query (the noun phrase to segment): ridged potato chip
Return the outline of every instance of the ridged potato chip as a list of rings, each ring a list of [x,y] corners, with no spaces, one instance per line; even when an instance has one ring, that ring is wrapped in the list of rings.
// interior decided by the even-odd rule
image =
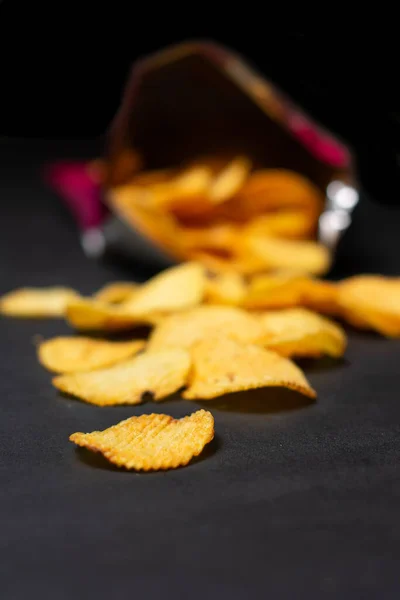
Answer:
[[[103,331],[108,332],[126,330],[138,326],[152,324],[153,320],[149,315],[145,317],[132,314],[132,311],[125,310],[125,303],[114,305],[108,304],[89,298],[78,297],[67,304],[66,313],[67,320],[72,327],[78,330],[87,331]]]
[[[243,277],[238,273],[233,271],[231,272],[217,274],[207,280],[206,287],[206,302],[213,304],[221,304],[237,306],[241,305],[246,295],[247,288]]]
[[[136,292],[138,288],[138,284],[131,282],[113,282],[106,285],[97,292],[93,297],[97,300],[109,304],[118,304],[132,298]]]
[[[338,302],[341,314],[344,318],[357,327],[373,329],[388,337],[400,337],[400,277],[391,278],[377,275],[359,275],[342,281],[338,286]]]
[[[145,340],[138,340],[117,342],[113,342],[85,337],[58,337],[42,342],[38,348],[38,354],[39,362],[49,370],[58,373],[70,373],[82,371],[89,371],[110,366],[116,363],[123,361],[136,354],[145,347]]]
[[[262,327],[257,321],[255,317],[236,307],[224,306],[205,305],[185,312],[167,317],[155,328],[150,337],[148,344],[148,352],[162,350],[175,347],[189,349],[197,342],[210,336],[219,335],[228,335],[242,342],[254,342],[259,340],[263,334]]]
[[[330,320],[306,309],[300,308],[295,308],[269,312],[258,315],[265,334],[264,343],[268,348],[286,357],[292,356],[315,357],[326,355],[337,357],[343,356],[347,343],[346,335],[342,328]]]
[[[140,404],[145,393],[151,393],[154,400],[158,401],[175,392],[186,384],[188,374],[190,366],[190,356],[184,349],[172,349],[161,352],[145,353],[109,368],[90,372],[61,375],[53,379],[54,386],[63,392],[70,394],[89,403],[104,406],[124,404]]]
[[[84,433],[78,432],[71,435],[69,439],[79,446],[85,447],[92,451],[102,453],[112,464],[129,469],[148,471],[167,470],[187,465],[192,459],[200,454],[204,448],[214,438],[214,419],[210,411],[200,410],[191,415],[180,419],[174,419],[170,416],[161,414],[142,415],[138,417],[134,416],[115,425],[103,431],[95,431],[91,433]]]
[[[197,399],[205,400],[217,397],[228,393],[266,387],[286,387],[312,398],[316,397],[316,393],[308,383],[303,373],[294,363],[272,351],[250,344],[241,343],[229,338],[222,337],[205,339],[194,346],[191,351],[192,359],[192,367],[189,377],[189,386],[183,393],[183,397],[190,400]]]
[[[200,304],[204,297],[206,277],[204,267],[198,263],[192,262],[188,262],[168,269],[157,275],[147,282],[139,287],[133,298],[122,306],[125,312],[138,316],[143,315],[147,315],[174,312],[184,310]]]
[[[29,318],[62,317],[65,313],[67,303],[79,296],[74,290],[63,287],[49,287],[47,288],[22,288],[9,292],[0,299],[0,313],[8,316]]]
[[[213,204],[219,204],[226,201],[239,191],[245,182],[249,174],[251,167],[250,161],[245,157],[238,157],[233,160],[216,176],[209,189],[209,198]]]
[[[243,237],[242,244],[242,250],[243,254],[247,253],[254,257],[260,264],[259,270],[291,269],[308,274],[319,275],[326,273],[330,266],[331,262],[331,256],[329,250],[323,245],[313,241],[305,240],[290,240],[279,238],[260,236],[253,236],[249,235]]]

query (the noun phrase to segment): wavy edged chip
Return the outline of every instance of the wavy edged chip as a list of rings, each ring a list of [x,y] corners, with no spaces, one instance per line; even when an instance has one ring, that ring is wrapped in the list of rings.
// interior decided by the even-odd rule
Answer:
[[[130,329],[136,326],[151,324],[154,322],[151,316],[141,316],[132,314],[132,311],[126,310],[125,303],[114,305],[108,304],[89,298],[78,297],[69,302],[66,309],[66,317],[70,325],[78,330],[89,331],[104,331],[109,332]]]
[[[150,315],[154,313],[160,314],[184,310],[200,304],[203,299],[205,291],[206,276],[204,267],[198,263],[194,262],[187,262],[182,264],[168,269],[160,273],[138,288],[137,292],[132,299],[123,305],[125,311],[135,315]]]
[[[167,317],[156,327],[150,337],[148,344],[148,351],[157,351],[175,347],[189,349],[199,341],[210,336],[219,335],[230,336],[242,342],[254,342],[259,340],[263,334],[262,328],[255,317],[236,307],[226,306],[205,305],[185,312]]]
[[[77,292],[69,288],[61,287],[49,287],[47,288],[22,288],[12,291],[5,295],[0,300],[0,313],[10,316],[17,317],[35,318],[52,317],[59,317],[63,316],[68,302],[78,296]]]
[[[244,278],[239,273],[233,272],[229,272],[216,274],[208,279],[206,285],[206,302],[213,304],[223,304],[237,306],[241,305],[246,295],[247,287]]]
[[[308,397],[315,398],[317,393],[310,387],[303,373],[294,363],[272,351],[250,344],[243,344],[229,338],[220,337],[216,338],[209,338],[198,343],[191,349],[192,363],[188,389],[183,392],[183,397],[187,399],[211,399],[229,393],[265,387],[285,387],[296,391]]]
[[[328,319],[303,308],[294,308],[278,311],[273,311],[259,315],[265,335],[264,342],[268,348],[284,356],[318,357],[324,355],[339,357],[343,355],[347,344],[346,334],[340,326]]]
[[[180,419],[174,419],[170,416],[161,414],[142,415],[138,417],[134,416],[115,425],[103,431],[95,431],[91,433],[84,433],[78,432],[71,435],[69,439],[76,444],[95,452],[100,452],[112,463],[124,468],[146,471],[167,470],[187,465],[191,459],[200,454],[204,448],[214,438],[214,419],[210,411],[200,410],[191,415]]]
[[[190,356],[184,349],[173,349],[162,352],[145,353],[109,368],[85,373],[78,373],[58,376],[53,379],[53,385],[61,391],[72,395],[89,403],[104,406],[124,404],[140,404],[145,393],[151,393],[155,401],[165,398],[185,385],[190,367]]]
[[[113,342],[85,337],[58,337],[42,342],[38,348],[38,354],[39,362],[50,371],[57,373],[72,373],[82,371],[89,371],[109,366],[127,359],[136,354],[144,348],[145,344],[145,340],[138,340],[117,342]]]
[[[400,337],[400,277],[391,278],[375,275],[360,275],[342,281],[338,286],[338,304],[341,315],[352,324],[358,327],[373,329],[389,337]]]
[[[305,240],[291,240],[271,237],[251,235],[243,236],[242,247],[242,251],[243,255],[250,254],[258,263],[258,270],[266,269],[271,270],[282,269],[290,269],[309,274],[320,275],[327,272],[331,263],[331,256],[329,250],[323,245],[313,241]]]
[[[129,299],[131,299],[136,292],[138,288],[138,284],[131,282],[113,282],[106,285],[97,292],[93,297],[98,301],[103,302],[109,304],[119,304]]]

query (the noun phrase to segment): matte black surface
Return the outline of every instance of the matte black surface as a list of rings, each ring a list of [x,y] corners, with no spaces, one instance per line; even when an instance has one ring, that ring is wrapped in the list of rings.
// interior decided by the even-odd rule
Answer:
[[[255,394],[245,413],[242,401],[229,411],[208,402],[216,420],[216,439],[202,458],[182,470],[142,475],[112,469],[103,462],[77,450],[68,441],[69,433],[104,428],[133,414],[156,411],[182,417],[200,404],[176,400],[136,407],[99,408],[61,397],[51,386],[51,376],[36,363],[34,336],[48,337],[69,332],[63,321],[0,320],[0,434],[1,596],[2,600],[108,598],[287,598],[398,598],[400,593],[400,437],[400,341],[388,341],[369,333],[352,332],[345,361],[337,363],[327,360],[305,364],[306,373],[320,395],[315,405],[302,405],[297,396],[267,391]],[[0,243],[1,268],[0,294],[20,285],[70,285],[88,294],[109,280],[128,276],[121,267],[93,263],[83,257],[72,221],[52,193],[43,188],[36,172],[42,158],[93,152],[90,146],[1,143],[0,216]],[[377,208],[364,201],[358,210],[354,226],[341,248],[336,276],[359,269],[397,274],[400,270],[399,213]]]

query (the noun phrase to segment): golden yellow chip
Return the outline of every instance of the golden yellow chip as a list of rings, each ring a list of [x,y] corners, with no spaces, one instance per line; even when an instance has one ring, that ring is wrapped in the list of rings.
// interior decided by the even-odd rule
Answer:
[[[100,452],[112,463],[124,468],[146,471],[171,469],[187,465],[191,459],[200,454],[204,448],[214,438],[214,419],[210,411],[200,410],[191,415],[180,419],[174,419],[170,416],[161,414],[142,415],[138,417],[134,416],[115,425],[103,431],[95,431],[91,433],[84,433],[78,432],[71,435],[69,439],[76,444],[95,452]]]
[[[259,261],[260,267],[271,270],[278,269],[292,269],[301,272],[317,275],[325,273],[330,268],[331,258],[329,250],[323,245],[313,241],[303,240],[288,240],[280,238],[253,236],[244,236],[242,249],[244,254],[248,252],[252,256]]]
[[[239,228],[229,223],[219,223],[221,224],[211,225],[208,227],[181,227],[181,241],[186,250],[195,250],[202,249],[220,252],[226,252],[230,253],[237,243],[239,232]]]
[[[114,305],[108,304],[89,298],[78,297],[74,300],[69,302],[66,309],[66,317],[70,325],[77,330],[88,331],[101,331],[110,332],[130,329],[136,326],[151,324],[154,322],[151,316],[140,316],[134,315],[130,310],[126,311],[124,307],[125,303]]]
[[[299,304],[316,311],[332,315],[338,315],[340,311],[338,307],[338,288],[336,283],[317,279],[305,278],[300,285],[301,289],[301,298]]]
[[[124,404],[139,404],[144,394],[151,393],[154,400],[160,400],[175,392],[186,384],[188,374],[190,366],[190,356],[184,349],[172,349],[161,352],[156,352],[149,354],[145,352],[129,360],[109,368],[85,373],[77,373],[57,376],[53,380],[53,385],[63,392],[73,395],[89,403],[101,406]]]
[[[113,342],[84,337],[58,337],[46,341],[40,344],[38,350],[38,357],[41,364],[49,370],[58,373],[71,373],[81,371],[90,371],[96,369],[103,368],[125,360],[134,355],[144,348],[145,344],[145,340],[138,340],[117,342]]]
[[[251,167],[250,161],[245,157],[237,157],[224,168],[215,178],[209,190],[209,198],[213,204],[219,204],[226,201],[238,192],[245,182],[249,174]]]
[[[131,282],[113,282],[106,285],[97,292],[93,297],[97,300],[109,304],[118,304],[132,298],[136,292],[138,288],[138,284]]]
[[[355,326],[373,329],[389,337],[400,337],[400,277],[391,278],[375,275],[360,275],[342,281],[338,286],[338,300],[339,308],[343,317]]]
[[[62,287],[50,287],[48,288],[21,288],[4,295],[0,300],[0,313],[10,316],[17,317],[35,318],[52,317],[59,317],[64,316],[67,302],[79,296],[74,290]]]
[[[199,304],[203,299],[205,291],[206,276],[204,267],[198,263],[192,262],[189,262],[167,269],[139,287],[133,298],[122,305],[124,311],[137,316],[174,312],[190,308]]]
[[[310,237],[314,233],[315,225],[315,220],[309,212],[299,210],[295,211],[284,210],[278,212],[260,215],[248,223],[244,229],[244,234],[254,236],[274,236],[288,238],[298,239]]]
[[[265,333],[264,343],[269,348],[284,356],[297,356],[318,357],[324,355],[339,357],[343,355],[346,348],[347,342],[345,333],[341,327],[328,319],[303,308],[294,308],[280,311],[274,311],[260,314],[259,318]]]
[[[246,295],[247,288],[243,277],[238,273],[233,271],[224,273],[217,274],[207,280],[206,287],[206,301],[212,304],[216,304],[241,305]]]
[[[166,317],[154,330],[148,342],[148,351],[157,351],[176,347],[189,349],[197,342],[208,337],[221,334],[230,336],[242,342],[258,341],[263,335],[262,327],[255,317],[236,307],[205,305],[179,314]]]
[[[302,275],[296,275],[286,272],[281,273],[260,275],[253,277],[249,284],[247,294],[243,302],[246,307],[255,309],[270,308],[283,308],[296,306],[301,304],[303,289],[306,278]]]
[[[316,392],[311,388],[302,371],[291,361],[273,352],[254,345],[241,343],[229,338],[219,337],[204,339],[191,349],[192,361],[192,367],[189,379],[189,388],[183,392],[183,397],[187,399],[211,399],[228,393],[266,387],[284,387],[292,389],[312,398],[316,397]]]

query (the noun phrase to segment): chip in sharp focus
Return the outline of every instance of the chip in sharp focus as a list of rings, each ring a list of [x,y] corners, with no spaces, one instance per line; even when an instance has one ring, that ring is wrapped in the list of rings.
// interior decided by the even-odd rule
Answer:
[[[131,282],[113,282],[106,285],[97,292],[94,296],[95,299],[101,302],[112,304],[118,304],[132,298],[136,292],[138,288],[138,284]]]
[[[82,371],[90,371],[96,369],[107,367],[127,359],[136,354],[144,348],[145,344],[145,340],[122,341],[114,342],[84,337],[58,337],[42,342],[38,348],[38,357],[41,364],[49,370],[56,373],[72,373]]]
[[[265,387],[285,387],[299,392],[304,395],[312,398],[316,397],[316,393],[310,386],[301,370],[291,361],[273,352],[254,345],[240,343],[232,339],[221,337],[216,338],[209,338],[195,345],[191,350],[192,360],[192,367],[189,377],[189,388],[183,392],[183,397],[190,400],[199,399],[207,400],[229,393]]]
[[[145,352],[138,356],[109,368],[85,373],[77,373],[57,376],[53,380],[54,386],[63,392],[72,395],[89,403],[101,406],[124,404],[140,404],[145,393],[151,393],[154,400],[160,400],[175,392],[186,384],[188,374],[190,366],[190,356],[184,349],[172,349],[166,351],[149,354]]]
[[[294,356],[317,357],[324,355],[339,357],[344,354],[347,342],[345,333],[340,326],[328,319],[303,308],[294,308],[278,311],[273,311],[260,314],[259,319],[263,326],[265,335],[264,342],[267,347],[284,356]]]
[[[198,263],[194,262],[188,262],[163,271],[144,284],[140,286],[132,299],[123,305],[124,311],[136,316],[174,312],[187,309],[200,304],[203,299],[205,291],[206,276],[204,267]]]
[[[338,284],[338,302],[340,314],[354,326],[373,329],[388,337],[400,337],[400,277],[391,278],[377,275],[360,275],[344,280]]]
[[[154,321],[149,317],[137,316],[124,309],[124,303],[116,305],[107,304],[90,298],[78,297],[68,303],[66,310],[66,317],[71,326],[78,330],[87,331],[101,331],[110,332],[130,329],[136,326],[150,324]]]
[[[14,317],[38,318],[53,317],[62,317],[65,313],[67,302],[79,296],[74,290],[63,287],[49,287],[47,288],[21,288],[4,295],[0,300],[0,313]]]
[[[142,415],[138,417],[134,416],[115,425],[103,431],[95,431],[91,433],[84,433],[78,432],[71,435],[69,439],[76,444],[95,452],[101,452],[112,464],[129,469],[148,471],[165,470],[187,465],[191,459],[199,455],[207,444],[212,441],[214,434],[214,419],[210,411],[200,410],[191,415],[180,419],[174,419],[170,416],[161,414]]]
[[[260,339],[263,334],[262,327],[257,321],[255,317],[238,308],[230,306],[223,306],[205,305],[185,312],[167,317],[155,328],[149,340],[148,351],[158,351],[173,347],[189,349],[197,342],[210,336],[220,335],[230,336],[242,342],[254,342]]]

